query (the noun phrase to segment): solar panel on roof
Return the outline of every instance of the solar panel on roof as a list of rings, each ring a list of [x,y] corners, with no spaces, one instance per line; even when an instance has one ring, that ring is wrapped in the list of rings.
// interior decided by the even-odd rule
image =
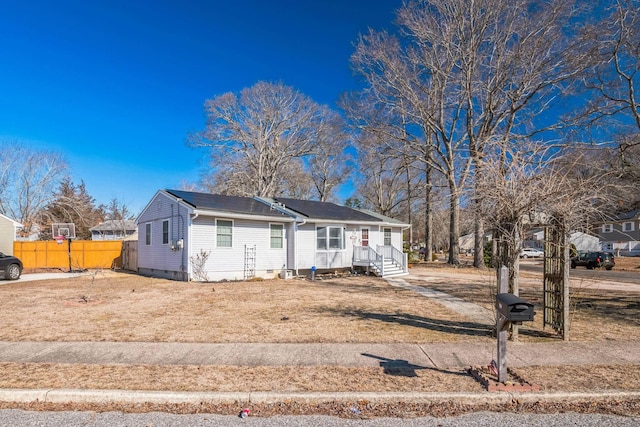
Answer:
[[[225,212],[234,213],[282,217],[281,213],[272,209],[267,205],[250,197],[220,195],[214,194],[175,190],[165,190],[169,193],[181,199],[195,208],[216,210]]]
[[[283,204],[287,208],[310,218],[328,219],[332,220],[351,221],[381,222],[380,219],[356,210],[329,202],[325,202],[302,200],[283,198],[276,198],[275,200]]]

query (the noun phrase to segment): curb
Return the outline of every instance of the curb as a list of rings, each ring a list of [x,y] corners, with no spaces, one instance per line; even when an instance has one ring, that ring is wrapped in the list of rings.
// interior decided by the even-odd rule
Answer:
[[[56,403],[103,403],[107,402],[169,404],[230,403],[238,402],[257,403],[298,402],[308,403],[369,401],[378,403],[387,402],[428,403],[447,401],[469,405],[494,404],[507,404],[516,401],[520,403],[578,401],[590,400],[611,401],[619,401],[640,399],[640,391],[567,392],[512,393],[508,392],[486,393],[430,393],[384,392],[316,392],[312,393],[280,392],[174,392],[168,391],[52,389],[0,389],[0,402],[29,403],[37,402]]]

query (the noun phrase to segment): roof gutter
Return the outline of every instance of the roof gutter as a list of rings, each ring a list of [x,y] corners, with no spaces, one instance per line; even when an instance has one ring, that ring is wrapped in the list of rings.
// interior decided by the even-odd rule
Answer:
[[[244,214],[221,211],[216,211],[195,209],[193,212],[196,216],[202,215],[203,216],[227,218],[238,219],[259,220],[277,222],[293,222],[295,219],[288,217],[281,217],[261,215],[248,214]]]

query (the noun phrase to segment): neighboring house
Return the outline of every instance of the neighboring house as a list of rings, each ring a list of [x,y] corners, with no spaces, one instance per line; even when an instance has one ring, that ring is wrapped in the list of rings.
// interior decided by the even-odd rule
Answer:
[[[1,252],[7,255],[13,255],[13,250],[14,242],[16,238],[17,229],[23,227],[23,225],[1,214],[0,215],[0,252]]]
[[[94,227],[90,228],[92,240],[123,240],[132,235],[137,231],[136,221],[132,220],[108,220]]]
[[[570,237],[570,242],[575,246],[577,251],[599,251],[601,247],[600,241],[598,237],[586,233],[580,232],[573,232]]]
[[[581,232],[573,232],[570,236],[570,243],[575,245],[577,251],[599,251],[601,248],[599,237]],[[532,240],[527,241],[526,247],[536,247],[544,250],[544,230],[537,230],[531,234]],[[522,247],[525,247],[524,243]]]
[[[136,219],[139,227],[138,252],[138,270],[141,274],[181,280],[241,280],[255,277],[270,278],[312,271],[334,271],[357,266],[378,273],[407,273],[406,254],[402,253],[402,233],[409,225],[387,217],[326,202],[307,201],[284,198],[268,198],[228,196],[175,190],[159,190]]]
[[[601,241],[602,250],[613,252],[617,255],[622,256],[640,256],[640,210],[635,210],[611,218],[610,220],[594,223],[595,230]]]
[[[459,237],[459,249],[460,253],[470,253],[474,251],[475,247],[475,236],[472,232],[472,234],[467,234]]]

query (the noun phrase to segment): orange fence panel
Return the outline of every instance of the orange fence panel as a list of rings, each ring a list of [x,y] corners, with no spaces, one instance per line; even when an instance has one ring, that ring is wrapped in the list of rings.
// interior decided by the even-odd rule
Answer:
[[[106,241],[72,240],[59,244],[54,241],[14,241],[14,255],[21,259],[25,269],[49,268],[76,269],[122,268],[122,241]]]

